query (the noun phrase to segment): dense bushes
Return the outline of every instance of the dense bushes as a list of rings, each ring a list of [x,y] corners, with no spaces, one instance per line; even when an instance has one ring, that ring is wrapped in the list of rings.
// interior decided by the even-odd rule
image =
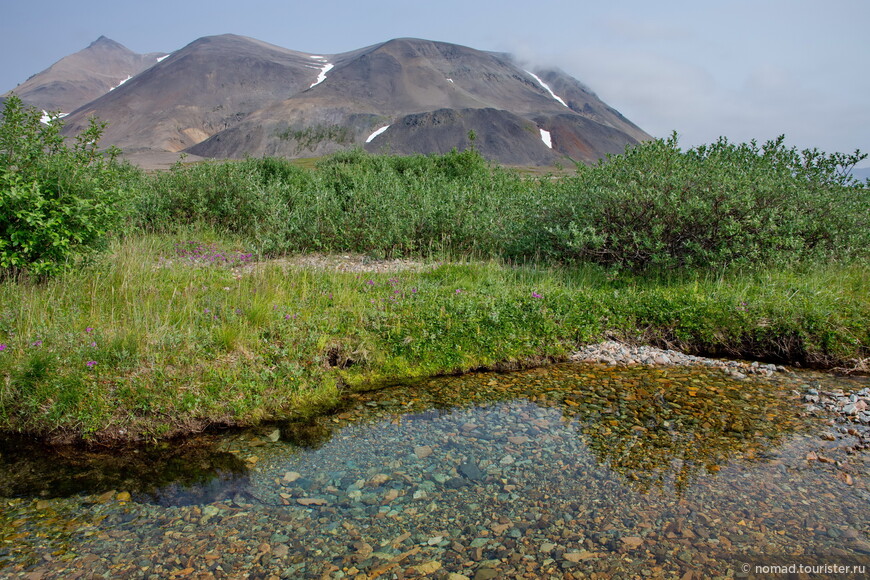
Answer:
[[[726,139],[682,153],[674,137],[645,143],[594,167],[579,167],[577,177],[533,179],[490,166],[473,150],[438,156],[373,156],[357,149],[324,159],[313,172],[279,159],[261,159],[183,167],[155,176],[139,201],[138,223],[161,231],[194,221],[247,237],[262,254],[303,251],[356,251],[382,256],[429,254],[435,252],[561,262],[594,262],[619,269],[637,270],[785,264],[801,261],[855,257],[870,248],[870,189],[849,179],[844,170],[864,157],[787,149],[781,139],[764,144],[730,144]]]
[[[454,152],[439,156],[372,156],[356,149],[325,158],[314,171],[298,168],[288,161],[275,159],[251,159],[236,163],[210,163],[189,167],[177,166],[173,171],[155,176],[138,201],[138,221],[141,226],[163,232],[194,221],[249,238],[260,254],[304,251],[355,251],[381,256],[419,255],[441,250],[499,255],[515,231],[524,204],[520,198],[535,195],[534,188],[509,172],[492,168],[475,152]]]
[[[37,277],[55,273],[66,265],[80,260],[104,246],[107,233],[119,224],[125,214],[124,191],[135,171],[114,162],[114,151],[104,155],[96,148],[104,127],[94,120],[87,130],[80,134],[72,147],[68,147],[60,134],[60,123],[56,118],[46,123],[41,122],[42,114],[34,109],[26,109],[16,96],[7,99],[0,129],[0,273],[6,275],[24,271]]]
[[[585,261],[640,270],[648,268],[719,267],[734,264],[789,264],[804,260],[854,256],[870,247],[870,190],[853,181],[844,171],[865,157],[858,152],[851,156],[787,149],[782,138],[759,147],[755,142],[737,145],[722,139],[713,144],[681,152],[674,137],[648,142],[593,168],[580,168],[578,176],[562,180],[554,201],[533,228],[550,232],[546,250],[552,258]]]

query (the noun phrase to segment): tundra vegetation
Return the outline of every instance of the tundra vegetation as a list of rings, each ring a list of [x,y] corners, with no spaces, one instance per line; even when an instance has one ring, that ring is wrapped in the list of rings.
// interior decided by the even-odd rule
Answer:
[[[102,126],[97,122],[72,145],[63,143],[56,118],[47,124],[13,97],[7,101],[0,141],[0,428],[48,437],[107,441],[187,433],[215,424],[241,425],[314,412],[333,406],[342,390],[380,382],[481,368],[510,367],[562,359],[580,345],[607,338],[680,348],[691,353],[763,359],[807,366],[855,368],[870,356],[870,210],[870,186],[851,179],[847,170],[865,157],[788,148],[782,138],[762,144],[718,142],[683,152],[674,137],[650,141],[565,177],[531,177],[488,163],[472,149],[434,156],[373,156],[357,149],[322,158],[312,170],[276,157],[175,166],[172,170],[148,175],[97,148]],[[421,267],[385,272],[289,267],[287,255],[359,253],[371,261],[403,258]]]

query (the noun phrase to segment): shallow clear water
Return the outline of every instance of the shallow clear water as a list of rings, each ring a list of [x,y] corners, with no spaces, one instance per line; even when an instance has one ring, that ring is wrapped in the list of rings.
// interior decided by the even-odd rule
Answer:
[[[851,450],[859,440],[861,425],[832,424],[829,415],[807,416],[799,397],[810,386],[858,391],[868,382],[809,373],[738,381],[716,370],[562,365],[509,374],[488,373],[435,379],[350,396],[341,411],[308,423],[291,423],[190,441],[184,445],[86,460],[69,451],[42,464],[26,460],[41,453],[4,450],[0,478],[6,497],[0,517],[0,574],[44,572],[45,577],[66,577],[72,569],[118,577],[202,573],[233,577],[248,573],[256,577],[439,577],[450,572],[475,577],[671,577],[725,577],[739,575],[743,563],[870,563],[870,495],[867,450]]]

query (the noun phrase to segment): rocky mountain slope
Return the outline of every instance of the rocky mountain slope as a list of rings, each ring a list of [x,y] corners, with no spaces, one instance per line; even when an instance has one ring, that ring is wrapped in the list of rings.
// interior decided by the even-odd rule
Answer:
[[[309,158],[360,145],[373,152],[403,154],[444,152],[471,146],[470,132],[475,135],[474,146],[486,157],[510,165],[547,165],[568,160],[591,162],[650,137],[573,77],[557,69],[526,70],[510,55],[477,50],[459,45],[408,38],[396,39],[350,52],[328,55],[302,53],[233,34],[201,38],[157,62],[151,57],[151,64],[112,91],[106,90],[68,115],[64,132],[71,136],[86,127],[92,115],[109,122],[102,144],[118,146],[126,152],[184,152],[204,157],[223,158],[269,155]],[[112,42],[102,38],[80,54]]]
[[[112,90],[158,62],[166,53],[137,54],[116,42],[102,36],[85,48],[60,60],[47,69],[34,75],[7,93],[13,92],[27,104],[46,111],[68,113]]]

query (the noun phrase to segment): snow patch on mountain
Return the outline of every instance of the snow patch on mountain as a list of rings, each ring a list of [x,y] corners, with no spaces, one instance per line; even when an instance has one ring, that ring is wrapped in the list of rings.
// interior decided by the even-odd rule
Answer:
[[[110,88],[109,91],[111,91],[119,87],[132,78],[132,75],[128,75],[126,79],[121,80],[116,86]]]
[[[376,130],[366,139],[366,143],[370,143],[372,141],[377,137],[386,131],[390,126],[391,125],[387,125],[380,128]]]
[[[542,141],[547,147],[551,149],[553,148],[552,143],[551,136],[550,132],[540,128],[540,133]]]
[[[159,57],[158,56],[156,60],[158,63],[161,62],[170,56],[172,54],[166,54],[166,55]]]
[[[43,109],[42,114],[40,121],[44,124],[48,124],[54,117],[59,119],[67,116],[70,113],[58,113],[55,115],[50,113]]]
[[[326,80],[326,75],[333,67],[334,69],[334,64],[329,63],[325,63],[322,68],[316,80],[309,88],[311,88],[321,83]]]
[[[564,100],[555,94],[552,90],[543,80],[533,73],[529,71],[525,71],[531,76],[556,100],[564,106],[568,107]]]

